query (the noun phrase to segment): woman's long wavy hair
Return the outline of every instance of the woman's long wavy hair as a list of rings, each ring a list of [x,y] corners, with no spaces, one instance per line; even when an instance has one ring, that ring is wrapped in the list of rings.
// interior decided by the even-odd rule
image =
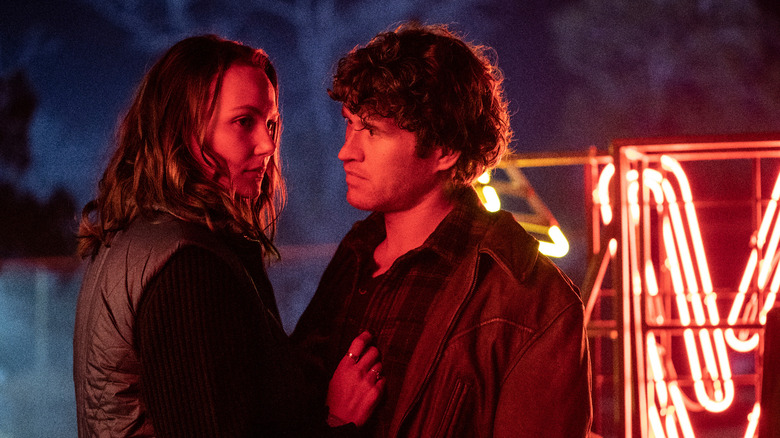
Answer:
[[[205,35],[184,39],[170,48],[145,76],[117,133],[117,147],[99,183],[99,196],[84,206],[79,231],[79,255],[83,257],[94,256],[102,244],[108,246],[116,233],[127,228],[134,219],[140,216],[152,219],[161,213],[167,213],[181,220],[203,224],[213,231],[237,233],[260,242],[266,255],[279,256],[272,242],[277,218],[285,199],[284,183],[280,171],[279,147],[267,165],[259,196],[253,199],[241,198],[232,190],[227,190],[217,182],[220,177],[229,174],[206,141],[208,124],[212,116],[225,74],[230,66],[238,64],[258,67],[264,71],[273,86],[278,101],[278,83],[275,69],[264,51],[211,35]],[[215,163],[215,172],[210,176],[198,165],[191,152],[200,149],[206,163]],[[279,126],[273,138],[278,145],[281,130]],[[192,148],[192,142],[197,142],[200,148]]]

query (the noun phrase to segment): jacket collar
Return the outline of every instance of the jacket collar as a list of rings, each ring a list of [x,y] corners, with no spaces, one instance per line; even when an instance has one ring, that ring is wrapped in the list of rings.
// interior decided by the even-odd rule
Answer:
[[[420,247],[409,252],[431,251],[454,265],[462,260],[465,255],[477,245],[490,249],[496,257],[509,260],[516,255],[517,248],[512,248],[506,238],[507,232],[523,234],[522,247],[532,246],[535,240],[517,224],[511,214],[505,212],[489,213],[485,210],[474,189],[467,187],[459,191],[455,196],[454,208],[437,227]],[[343,242],[345,246],[353,250],[361,258],[371,256],[374,250],[386,237],[383,213],[374,212],[365,219],[356,223]],[[529,252],[534,252],[536,248],[531,248]]]
[[[522,228],[510,212],[501,211],[496,213],[498,217],[494,226],[490,227],[478,247],[478,252],[489,255],[521,283],[526,280],[539,256],[538,248],[540,243]]]
[[[473,226],[482,227],[484,232],[468,235],[474,240],[465,244],[472,249],[460,257],[452,275],[437,294],[429,309],[436,309],[429,314],[408,368],[422,372],[407,373],[400,395],[395,414],[390,427],[390,436],[396,436],[407,417],[422,396],[432,373],[442,354],[448,338],[474,292],[480,263],[485,263],[484,257],[490,257],[519,282],[523,281],[529,276],[538,257],[538,242],[521,227],[510,213],[503,211],[488,213],[483,209],[476,194],[472,189],[462,199],[464,207],[474,212]]]

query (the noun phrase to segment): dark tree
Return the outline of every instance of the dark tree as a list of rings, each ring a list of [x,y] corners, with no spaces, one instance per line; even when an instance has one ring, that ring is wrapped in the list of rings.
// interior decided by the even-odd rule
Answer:
[[[0,258],[23,257],[35,257],[74,254],[75,248],[75,203],[71,195],[63,189],[57,189],[46,202],[40,202],[33,196],[20,190],[16,183],[20,174],[30,165],[29,129],[36,105],[36,97],[23,72],[17,72],[6,78],[0,77],[0,167],[2,174],[0,181]]]
[[[30,160],[28,132],[30,123],[36,104],[36,98],[24,74],[17,72],[6,79],[0,77],[0,163],[7,165],[17,170],[25,170],[29,164]]]

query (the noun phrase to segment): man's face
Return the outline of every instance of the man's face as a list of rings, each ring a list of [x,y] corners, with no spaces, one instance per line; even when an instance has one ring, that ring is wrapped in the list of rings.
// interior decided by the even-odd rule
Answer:
[[[415,151],[417,139],[415,134],[398,127],[393,119],[379,117],[363,119],[343,107],[342,112],[346,122],[345,142],[337,156],[343,163],[346,176],[347,190],[347,201],[354,207],[362,210],[388,213],[405,211],[412,209],[439,187],[438,173],[440,165],[437,150],[427,158],[419,158]]]

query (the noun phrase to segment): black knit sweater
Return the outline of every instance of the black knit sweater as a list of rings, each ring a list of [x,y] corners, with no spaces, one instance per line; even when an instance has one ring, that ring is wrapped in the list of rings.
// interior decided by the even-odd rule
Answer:
[[[145,290],[136,318],[136,345],[142,366],[142,394],[158,436],[216,437],[287,436],[300,427],[302,416],[313,421],[304,397],[305,389],[299,387],[303,380],[280,324],[272,291],[264,270],[258,246],[250,258],[246,246],[231,245],[242,260],[256,287],[257,293],[238,279],[227,263],[209,251],[195,247],[186,247],[176,252]]]

